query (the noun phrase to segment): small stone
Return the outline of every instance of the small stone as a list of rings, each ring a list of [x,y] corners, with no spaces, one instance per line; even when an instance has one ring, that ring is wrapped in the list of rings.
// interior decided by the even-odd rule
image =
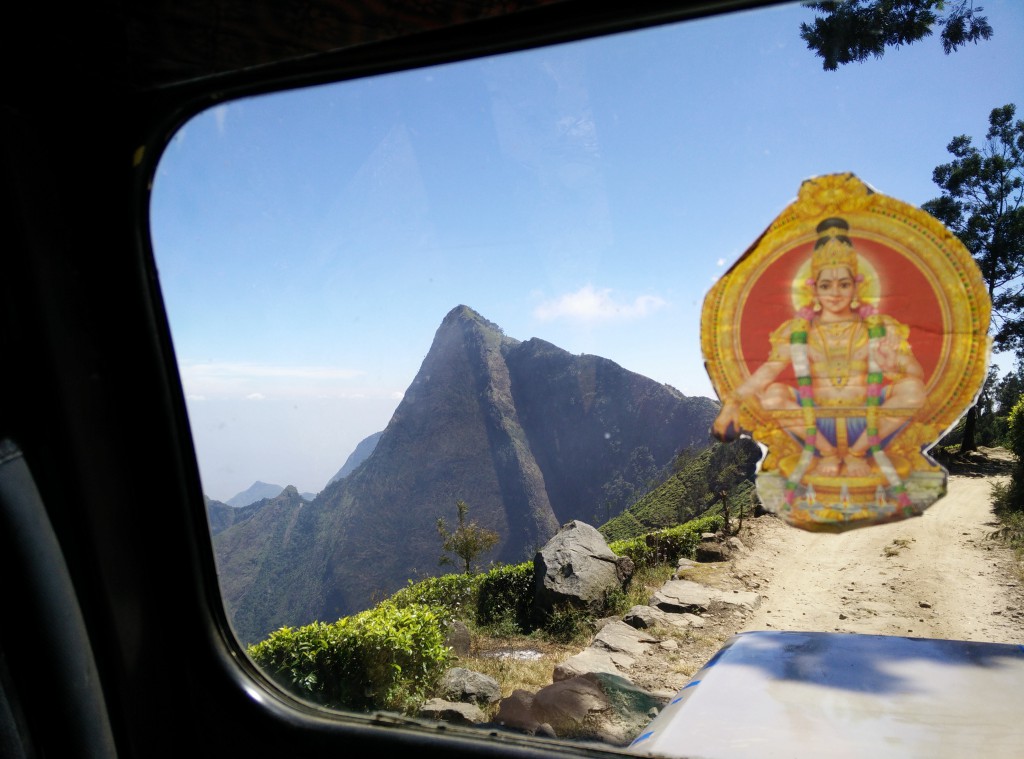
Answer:
[[[920,601],[922,602],[919,602],[919,607],[924,608],[932,608],[932,605],[929,603],[924,601]]]

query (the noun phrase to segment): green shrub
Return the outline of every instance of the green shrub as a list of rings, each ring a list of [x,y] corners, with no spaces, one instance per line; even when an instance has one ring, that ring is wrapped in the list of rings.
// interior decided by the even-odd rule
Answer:
[[[579,643],[591,637],[595,630],[595,619],[592,613],[567,603],[556,606],[541,624],[541,633],[544,638],[562,644]]]
[[[399,607],[388,600],[372,609],[330,624],[318,622],[296,629],[284,627],[248,649],[251,658],[285,688],[299,696],[331,708],[366,710],[380,708],[404,711],[419,702],[443,673],[451,658],[451,651],[445,644],[445,614],[432,607],[415,604]]]
[[[693,558],[703,532],[712,532],[721,528],[723,519],[719,513],[698,518],[681,525],[657,531],[638,537],[609,544],[610,549],[619,556],[628,556],[634,563],[636,570],[666,563],[675,563],[681,558]]]
[[[1007,418],[1007,439],[1009,448],[1015,455],[1017,459],[1012,470],[1009,484],[1004,487],[993,488],[993,501],[997,512],[1006,527],[1020,522],[1011,519],[1011,514],[1024,512],[1024,395],[1013,407]]]
[[[480,575],[449,574],[437,577],[431,577],[414,583],[410,580],[408,585],[391,596],[390,601],[400,609],[415,604],[431,606],[443,610],[449,619],[473,620],[476,614],[477,598],[481,579]]]
[[[1012,408],[1007,418],[1007,439],[1009,448],[1019,459],[1024,458],[1024,396],[1022,396]]]
[[[476,621],[479,626],[488,628],[495,632],[501,631],[505,634],[517,634],[530,630],[530,618],[533,595],[534,565],[531,561],[513,565],[506,565],[494,568],[479,577],[479,583],[476,610]]]

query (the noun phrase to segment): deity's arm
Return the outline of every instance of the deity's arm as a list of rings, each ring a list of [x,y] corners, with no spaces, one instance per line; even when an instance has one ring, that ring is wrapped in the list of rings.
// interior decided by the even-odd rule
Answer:
[[[751,399],[755,399],[759,402],[762,395],[770,383],[779,375],[786,365],[786,361],[770,360],[763,364],[733,391],[724,397],[722,407],[713,425],[712,431],[718,439],[728,442],[734,438],[740,429],[740,411],[743,405]]]
[[[907,377],[917,379],[923,379],[924,369],[914,355],[909,339],[910,330],[908,326],[901,323],[891,317],[883,316],[881,321],[885,328],[885,335],[877,344],[875,358],[884,373],[892,380],[896,380]]]
[[[760,397],[771,383],[783,372],[789,363],[788,359],[776,358],[770,358],[741,383],[732,394],[736,402],[741,403],[753,397]]]
[[[770,335],[771,350],[768,359],[764,362],[741,383],[723,397],[722,407],[713,425],[712,431],[719,439],[728,441],[734,438],[740,428],[740,409],[748,402],[760,403],[768,388],[787,367],[791,363],[790,338],[793,322],[785,322]]]

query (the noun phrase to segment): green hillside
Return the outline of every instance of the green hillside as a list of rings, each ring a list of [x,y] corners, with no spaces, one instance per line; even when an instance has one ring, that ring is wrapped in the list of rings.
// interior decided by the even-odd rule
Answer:
[[[606,540],[611,541],[633,538],[651,531],[683,523],[702,515],[710,509],[721,510],[721,492],[725,492],[732,513],[737,513],[741,504],[746,508],[751,508],[754,472],[761,453],[757,445],[749,439],[742,439],[732,444],[716,443],[702,450],[687,449],[678,455],[674,463],[672,474],[662,483],[642,497],[631,507],[599,528]]]

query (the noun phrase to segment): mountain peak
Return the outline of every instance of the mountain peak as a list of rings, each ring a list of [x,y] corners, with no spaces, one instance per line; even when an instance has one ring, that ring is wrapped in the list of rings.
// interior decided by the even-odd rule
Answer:
[[[473,324],[484,328],[490,331],[494,331],[500,334],[504,334],[501,327],[483,317],[473,309],[465,305],[458,305],[447,314],[442,321],[441,327],[459,325]]]

